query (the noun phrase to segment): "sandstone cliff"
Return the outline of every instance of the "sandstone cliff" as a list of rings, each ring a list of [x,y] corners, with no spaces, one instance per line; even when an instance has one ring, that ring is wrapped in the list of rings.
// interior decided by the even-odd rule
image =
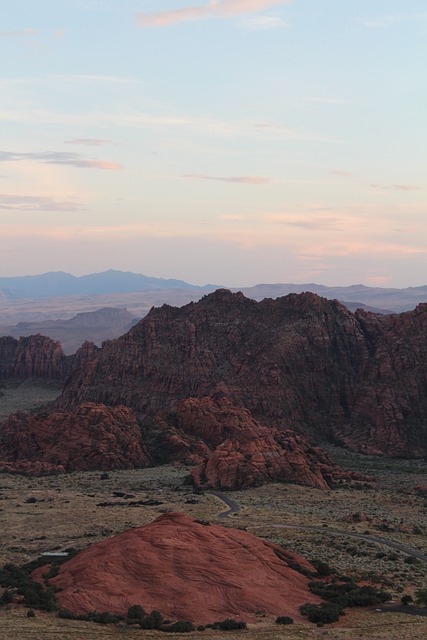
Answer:
[[[11,378],[24,379],[34,377],[53,379],[64,379],[71,367],[71,361],[67,359],[62,349],[61,344],[47,337],[38,334],[17,339],[9,336],[0,338],[0,379]]]
[[[427,305],[420,304],[415,310],[400,315],[378,316],[361,311],[353,314],[336,301],[329,301],[310,293],[257,302],[225,290],[219,290],[199,301],[180,308],[165,306],[153,310],[123,337],[106,343],[87,363],[73,370],[58,406],[69,409],[79,403],[89,401],[113,405],[121,404],[131,407],[142,421],[149,421],[160,412],[175,414],[181,401],[187,398],[226,397],[237,407],[245,407],[263,426],[294,430],[315,439],[327,438],[363,452],[402,456],[425,456],[427,452]]]

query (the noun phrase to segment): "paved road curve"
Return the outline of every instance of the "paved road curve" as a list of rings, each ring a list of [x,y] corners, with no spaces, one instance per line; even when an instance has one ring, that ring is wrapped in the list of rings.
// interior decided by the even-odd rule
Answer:
[[[320,527],[305,525],[298,525],[282,523],[275,524],[269,523],[260,526],[269,526],[277,528],[284,528],[306,530],[316,531],[328,535],[337,535],[358,538],[395,549],[420,560],[427,563],[427,556],[419,551],[405,546],[395,541],[380,537],[373,536],[368,534],[361,534],[340,530],[332,529],[328,527]],[[227,518],[231,515],[240,511],[241,507],[236,501],[221,493],[216,491],[206,492],[217,497],[229,508],[217,514],[219,518]]]

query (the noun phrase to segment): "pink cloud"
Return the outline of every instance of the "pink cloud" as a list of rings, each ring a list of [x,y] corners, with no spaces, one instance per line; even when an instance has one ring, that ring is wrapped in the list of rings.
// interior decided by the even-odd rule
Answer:
[[[67,165],[79,168],[94,168],[104,170],[120,170],[124,167],[117,163],[99,160],[86,160],[80,155],[75,153],[53,152],[26,152],[28,153],[0,151],[0,162],[23,161],[28,160],[50,164]]]
[[[335,175],[343,177],[351,177],[352,175],[352,173],[344,171],[340,171],[338,170],[336,171],[331,171],[330,173],[331,175]]]
[[[26,196],[11,194],[0,194],[0,210],[19,211],[77,211],[82,209],[81,205],[76,202],[65,201],[56,200],[49,196]]]
[[[112,143],[112,141],[111,140],[101,139],[76,139],[72,140],[68,140],[64,142],[67,144],[90,145],[91,146],[103,146],[101,145]]]
[[[181,177],[189,178],[193,178],[205,180],[223,181],[228,182],[243,184],[250,184],[254,185],[265,184],[272,182],[270,178],[258,176],[228,176],[222,177],[210,176],[202,174],[187,174]]]
[[[0,31],[0,36],[1,38],[6,37],[22,37],[35,35],[38,31],[32,28],[28,28],[26,29],[17,30],[11,31]]]
[[[379,190],[388,190],[407,191],[411,191],[422,190],[422,188],[415,185],[397,184],[395,184],[383,186],[376,184],[370,184],[369,186],[374,189]]]
[[[247,13],[255,13],[274,6],[289,4],[290,0],[210,0],[209,4],[193,7],[195,6],[184,7],[180,9],[163,11],[149,14],[143,13],[137,13],[137,22],[142,26],[151,26],[155,27],[168,26],[180,22],[213,17],[228,18],[238,16]]]
[[[103,170],[116,171],[124,169],[121,164],[112,162],[98,160],[80,160],[77,166],[83,168],[94,168]]]

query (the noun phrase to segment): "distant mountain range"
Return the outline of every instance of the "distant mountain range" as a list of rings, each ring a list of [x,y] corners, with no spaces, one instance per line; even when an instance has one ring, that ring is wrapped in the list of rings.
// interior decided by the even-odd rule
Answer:
[[[311,292],[328,299],[337,299],[353,312],[358,308],[378,313],[399,313],[413,309],[421,302],[427,302],[427,285],[400,289],[394,288],[369,287],[361,284],[346,286],[339,286],[331,287],[313,283],[297,284],[290,284],[259,284],[253,287],[237,289],[231,289],[236,292],[241,290],[246,296],[259,301],[265,298],[277,298],[293,293]]]
[[[158,290],[197,289],[211,291],[216,289],[219,285],[208,285],[201,287],[191,285],[181,280],[150,277],[144,275],[110,269],[104,272],[91,274],[78,277],[64,272],[49,272],[41,275],[8,277],[0,277],[0,295],[3,299],[12,300],[27,298],[37,299],[71,295],[96,295],[114,293],[122,293],[141,292]]]
[[[203,295],[219,288],[220,284],[200,286],[190,284],[182,280],[157,278],[134,273],[110,269],[104,272],[91,274],[78,277],[64,272],[50,272],[43,275],[11,277],[0,277],[0,307],[23,300],[47,300],[58,297],[81,296],[123,295],[122,300],[116,299],[114,306],[131,308],[125,294],[139,293],[143,296],[159,292],[159,297],[150,304],[166,303],[173,304],[185,304],[189,299],[197,300]],[[379,313],[398,313],[412,309],[419,303],[427,301],[427,285],[400,289],[394,288],[369,287],[360,284],[334,287],[310,283],[297,284],[289,283],[273,283],[230,289],[235,292],[241,291],[247,296],[259,301],[265,298],[277,298],[291,293],[312,292],[328,299],[337,299],[353,311],[358,308]],[[91,311],[95,308],[86,308],[83,304],[78,311]],[[145,314],[135,310],[133,314],[141,316]],[[104,300],[99,306],[109,306]]]

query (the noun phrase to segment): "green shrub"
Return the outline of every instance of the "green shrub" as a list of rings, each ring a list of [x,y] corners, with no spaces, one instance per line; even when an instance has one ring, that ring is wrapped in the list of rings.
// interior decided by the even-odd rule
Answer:
[[[416,590],[415,595],[416,603],[422,607],[427,607],[427,588],[421,588]]]
[[[232,630],[245,629],[247,625],[245,622],[232,619],[226,619],[222,621],[218,621],[213,623],[212,628],[225,631]]]
[[[329,623],[336,622],[339,618],[344,613],[340,607],[333,603],[323,603],[319,605],[307,603],[300,607],[300,611],[303,615],[307,616],[309,621],[315,623]]]
[[[280,616],[276,618],[276,624],[286,625],[293,624],[294,622],[293,618],[292,618],[288,616]]]
[[[150,614],[144,617],[139,623],[142,629],[160,629],[164,621],[163,617],[157,610],[153,610]]]
[[[162,627],[161,630],[166,632],[185,633],[195,631],[194,625],[189,621],[178,621],[173,624],[167,627]]]
[[[144,610],[142,606],[136,604],[132,605],[128,608],[127,615],[127,620],[128,624],[138,624],[146,615]]]

